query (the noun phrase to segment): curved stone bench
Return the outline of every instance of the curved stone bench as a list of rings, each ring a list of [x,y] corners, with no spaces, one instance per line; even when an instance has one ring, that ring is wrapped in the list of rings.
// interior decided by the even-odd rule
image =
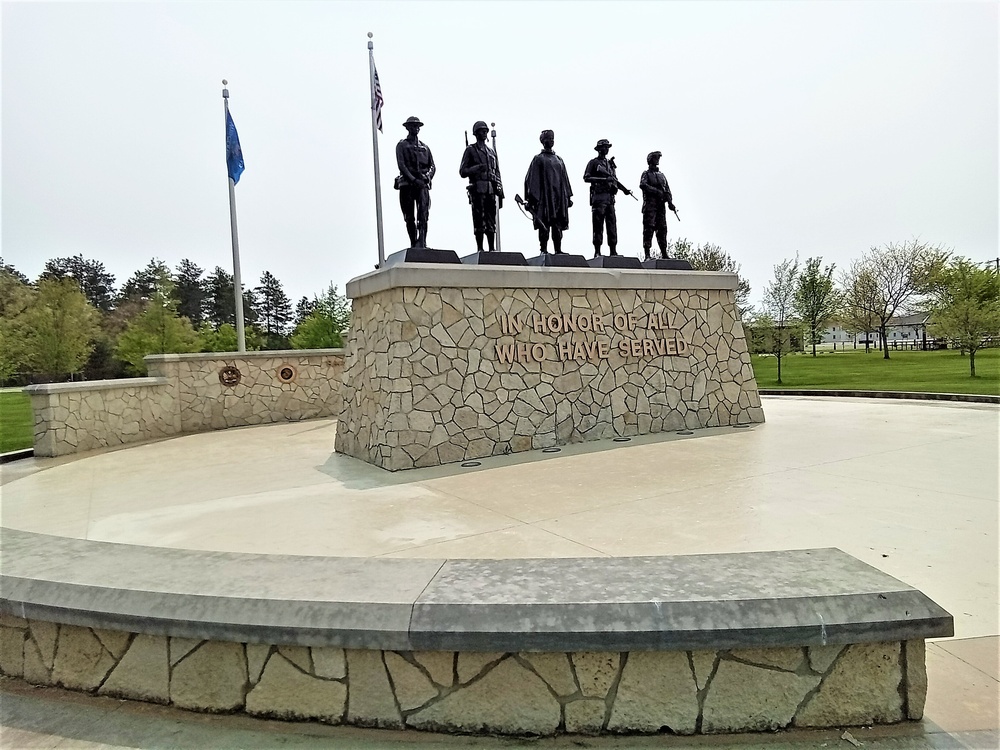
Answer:
[[[923,640],[953,634],[952,617],[922,593],[835,549],[666,557],[493,560],[442,560],[274,556],[192,551],[101,543],[2,529],[0,671],[32,682],[212,711],[243,711],[256,715],[386,727],[521,734],[671,731],[682,734],[879,723],[921,718],[926,685]]]

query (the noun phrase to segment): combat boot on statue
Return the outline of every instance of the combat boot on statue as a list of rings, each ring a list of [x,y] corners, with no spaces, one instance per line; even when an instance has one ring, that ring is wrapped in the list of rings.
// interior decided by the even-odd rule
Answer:
[[[609,245],[609,255],[612,256],[617,256],[616,246],[614,245]]]
[[[488,248],[489,252],[495,252],[495,233],[487,233],[486,237],[488,244]]]
[[[476,232],[475,235],[477,250],[477,252],[482,253],[483,251],[483,233]],[[492,246],[492,239],[490,243]]]
[[[599,243],[595,243],[594,246],[595,251],[594,258],[602,256],[600,250],[601,246]]]
[[[416,225],[412,222],[406,222],[406,229],[410,243],[409,247],[415,247],[417,240],[417,232]]]
[[[418,223],[417,228],[417,235],[414,247],[421,248],[426,248],[427,225],[424,223]]]

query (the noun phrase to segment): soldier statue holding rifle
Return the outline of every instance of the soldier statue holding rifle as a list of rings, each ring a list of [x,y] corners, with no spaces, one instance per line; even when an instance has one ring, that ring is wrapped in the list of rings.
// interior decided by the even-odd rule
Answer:
[[[472,128],[477,142],[466,146],[460,166],[460,176],[470,179],[467,190],[472,212],[474,231],[478,252],[483,252],[483,240],[485,235],[490,253],[495,251],[495,241],[498,209],[502,208],[504,195],[496,154],[485,141],[490,128],[484,121],[477,121]]]
[[[430,203],[429,191],[436,169],[431,151],[417,136],[423,124],[416,116],[408,118],[403,124],[408,133],[407,137],[399,141],[396,148],[396,156],[400,175],[396,178],[394,187],[399,191],[400,204],[411,246],[418,248],[426,248],[427,227]]]
[[[598,156],[588,162],[583,177],[584,181],[590,184],[590,202],[592,210],[593,242],[596,257],[600,256],[604,230],[606,225],[609,255],[617,256],[617,227],[615,205],[615,195],[620,191],[635,198],[634,194],[617,179],[614,158],[608,159],[607,155],[612,145],[607,139],[600,139],[595,146]]]
[[[669,208],[679,220],[669,185],[665,176],[659,169],[659,164],[662,154],[658,150],[648,154],[647,159],[648,169],[641,174],[640,186],[643,196],[642,210],[643,220],[643,246],[645,259],[650,259],[653,235],[655,234],[662,258],[667,258],[667,234],[666,209]]]

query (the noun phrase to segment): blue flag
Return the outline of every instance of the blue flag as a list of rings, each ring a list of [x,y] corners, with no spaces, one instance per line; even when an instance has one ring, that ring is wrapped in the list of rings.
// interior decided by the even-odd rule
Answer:
[[[226,142],[228,174],[235,184],[239,182],[240,177],[244,170],[244,161],[237,131],[233,119],[227,110]]]

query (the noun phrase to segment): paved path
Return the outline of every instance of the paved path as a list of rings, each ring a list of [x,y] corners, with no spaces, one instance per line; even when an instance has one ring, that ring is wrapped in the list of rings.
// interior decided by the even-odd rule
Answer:
[[[934,644],[928,649],[929,691],[926,724],[884,729],[864,740],[868,747],[998,747],[998,470],[1000,411],[996,406],[784,397],[764,399],[767,424],[745,429],[723,428],[566,447],[555,453],[538,452],[486,459],[471,467],[449,466],[391,474],[332,452],[335,423],[329,419],[186,436],[140,446],[64,459],[31,459],[0,467],[0,517],[4,526],[87,539],[182,548],[319,555],[415,557],[518,557],[648,555],[766,550],[835,546],[924,591],[954,615],[957,639]],[[110,713],[89,698],[3,683],[3,747],[316,747],[318,727],[301,730],[245,719],[195,716],[163,708],[126,704]],[[830,733],[759,738],[655,740],[654,746],[793,747],[853,746]],[[345,731],[337,747],[485,746],[484,742]],[[43,718],[66,713],[68,725],[94,728],[81,736]],[[639,746],[635,741],[585,740],[585,746]],[[89,722],[80,712],[101,711],[102,720]]]

